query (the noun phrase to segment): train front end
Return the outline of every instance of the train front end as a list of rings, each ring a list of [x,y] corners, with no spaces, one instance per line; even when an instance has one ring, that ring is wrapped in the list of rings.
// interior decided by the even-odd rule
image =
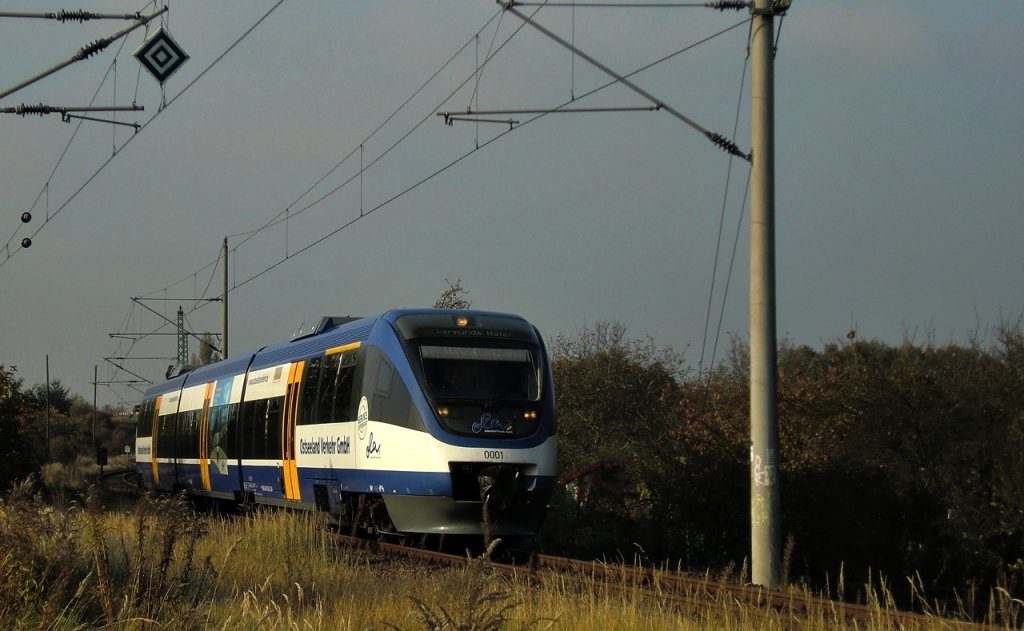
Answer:
[[[544,344],[535,327],[518,316],[474,311],[424,310],[394,314],[390,320],[406,360],[412,402],[431,438],[428,453],[410,455],[410,460],[422,460],[447,481],[438,497],[427,494],[384,494],[390,516],[399,531],[506,536],[534,535],[540,527],[556,482],[556,455],[555,408],[551,372]]]

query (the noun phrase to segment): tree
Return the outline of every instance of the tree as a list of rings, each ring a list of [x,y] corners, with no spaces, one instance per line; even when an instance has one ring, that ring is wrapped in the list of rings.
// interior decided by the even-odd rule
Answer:
[[[472,302],[466,298],[469,292],[463,288],[461,278],[453,282],[446,278],[445,281],[449,287],[443,291],[433,305],[435,308],[450,309],[468,309],[472,306]]]
[[[49,393],[45,383],[41,384],[37,384],[30,389],[29,395],[35,408],[39,410],[45,410],[48,401],[51,410],[64,415],[69,414],[72,401],[69,388],[63,386],[59,379],[52,379],[49,385]]]
[[[209,333],[203,333],[200,338],[200,342],[198,355],[192,355],[191,360],[192,364],[200,366],[207,365],[221,360],[221,358],[216,349],[214,337]]]
[[[22,380],[15,377],[15,368],[8,369],[0,364],[0,434],[3,438],[0,442],[0,489],[6,490],[12,482],[27,475],[36,469],[38,463],[33,463],[31,446],[25,432],[30,408],[29,397],[21,390]]]
[[[620,323],[600,322],[572,337],[560,336],[553,343],[552,371],[558,400],[559,465],[561,476],[613,462],[622,469],[616,487],[632,486],[631,492],[615,491],[588,495],[587,501],[559,516],[570,521],[559,530],[571,534],[572,540],[551,541],[551,545],[572,545],[582,553],[601,553],[617,545],[637,543],[652,554],[663,552],[664,537],[655,535],[656,522],[670,512],[674,500],[672,442],[681,360],[671,349],[658,349],[651,340],[627,340],[626,328]]]

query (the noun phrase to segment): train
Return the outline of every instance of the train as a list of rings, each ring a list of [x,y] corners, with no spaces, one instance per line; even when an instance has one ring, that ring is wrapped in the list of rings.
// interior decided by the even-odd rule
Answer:
[[[241,506],[267,505],[323,512],[358,535],[474,535],[529,538],[541,528],[556,483],[556,413],[550,362],[538,328],[519,316],[488,311],[439,309],[397,309],[369,317],[324,317],[297,332],[291,340],[200,367],[168,371],[167,380],[146,389],[139,410],[136,441],[136,468],[142,487],[155,491],[182,491],[192,497]]]

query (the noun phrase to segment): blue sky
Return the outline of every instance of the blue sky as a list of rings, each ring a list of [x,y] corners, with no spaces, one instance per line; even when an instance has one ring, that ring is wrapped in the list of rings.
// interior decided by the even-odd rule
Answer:
[[[90,398],[94,364],[102,381],[126,379],[103,360],[129,350],[109,333],[154,330],[161,320],[130,302],[132,297],[168,298],[145,303],[167,315],[220,287],[211,267],[224,237],[255,230],[287,208],[290,220],[251,239],[232,236],[232,286],[289,259],[231,292],[231,355],[288,338],[299,323],[325,315],[368,314],[399,306],[430,305],[450,280],[461,279],[476,307],[524,314],[550,339],[608,319],[623,322],[631,335],[677,349],[694,367],[701,358],[720,223],[725,225],[711,307],[713,333],[722,310],[718,360],[732,335],[747,337],[747,223],[741,224],[729,293],[722,296],[749,168],[734,160],[727,190],[728,156],[664,111],[548,115],[507,133],[508,125],[443,124],[434,114],[442,110],[552,108],[577,96],[577,107],[646,105],[621,85],[578,99],[608,79],[529,27],[487,1],[284,2],[219,62],[213,62],[275,3],[176,1],[170,5],[168,28],[192,59],[166,84],[167,109],[158,114],[161,92],[130,55],[142,39],[142,29],[107,50],[1,100],[0,106],[34,103],[74,105],[139,102],[146,110],[117,118],[147,124],[140,133],[99,123],[65,124],[57,117],[0,116],[2,145],[0,238],[0,364],[16,366],[28,385],[42,381],[47,353],[53,376]],[[953,3],[797,1],[781,25],[776,64],[776,171],[778,323],[780,337],[817,348],[856,329],[860,337],[888,342],[990,340],[991,328],[1024,314],[1024,186],[1020,171],[1024,4],[1007,0],[969,9]],[[747,19],[746,13],[686,9],[543,9],[535,18],[618,72],[630,72]],[[747,27],[742,26],[633,77],[637,84],[707,128],[731,137],[739,106],[736,144],[749,149],[749,72],[743,76]],[[9,87],[124,26],[118,21],[71,25],[0,17],[0,87]],[[174,338],[160,336],[134,344],[132,357],[174,356]],[[218,309],[205,308],[188,315],[194,330],[219,331]],[[370,134],[466,43],[465,50],[379,131]],[[155,380],[168,361],[133,359],[125,367]],[[143,5],[114,0],[81,4],[93,11],[133,12]],[[60,3],[7,1],[0,11],[60,10]],[[102,387],[100,404],[132,400],[132,390]],[[470,79],[481,59],[511,36],[478,80]],[[386,201],[462,156],[463,160],[393,201]],[[305,247],[360,216],[373,212],[305,251]],[[38,229],[33,247],[22,251],[17,244]],[[22,227],[18,216],[31,208],[34,222]]]

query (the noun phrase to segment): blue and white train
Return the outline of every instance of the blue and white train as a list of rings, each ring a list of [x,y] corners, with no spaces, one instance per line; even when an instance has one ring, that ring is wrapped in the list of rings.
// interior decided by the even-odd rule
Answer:
[[[479,311],[424,309],[394,310],[368,318],[323,318],[317,326],[287,342],[182,373],[147,389],[140,410],[136,447],[137,469],[145,489],[182,490],[189,494],[244,504],[266,504],[329,512],[355,532],[386,533],[484,534],[499,536],[533,535],[542,523],[556,480],[555,408],[551,372],[544,344],[537,329],[519,316]]]

